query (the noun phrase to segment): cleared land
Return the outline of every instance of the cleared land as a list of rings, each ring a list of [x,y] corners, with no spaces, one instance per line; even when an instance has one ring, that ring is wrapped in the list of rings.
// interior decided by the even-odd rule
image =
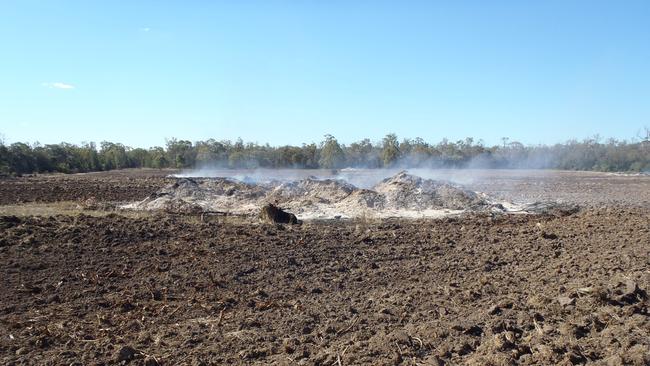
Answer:
[[[140,200],[171,182],[156,170],[82,175],[33,177],[0,181],[1,213],[5,215],[0,220],[0,363],[7,364],[246,364],[310,364],[329,365],[374,364],[430,365],[443,364],[650,364],[650,178],[573,172],[486,172],[486,177],[467,182],[467,187],[511,200],[559,199],[583,205],[581,212],[564,216],[470,214],[436,220],[365,219],[346,221],[317,221],[298,226],[277,226],[237,217],[211,217],[204,222],[194,215],[111,213],[117,203]],[[67,215],[47,216],[58,207],[67,207]]]

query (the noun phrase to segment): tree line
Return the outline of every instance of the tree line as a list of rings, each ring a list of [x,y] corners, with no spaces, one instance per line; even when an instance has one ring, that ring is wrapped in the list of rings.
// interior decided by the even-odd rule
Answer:
[[[504,138],[500,145],[486,146],[482,141],[471,138],[455,141],[443,140],[435,144],[427,142],[420,138],[399,140],[395,134],[388,134],[380,141],[365,139],[347,145],[339,143],[334,136],[326,135],[323,142],[306,144],[299,146],[274,146],[249,142],[211,139],[193,142],[187,140],[169,139],[164,147],[132,148],[119,143],[110,142],[74,144],[65,143],[44,145],[18,142],[10,144],[0,143],[0,174],[7,175],[54,172],[72,173],[131,168],[185,168],[208,167],[235,168],[318,168],[335,169],[347,167],[379,168],[394,167],[447,168],[523,168],[612,171],[650,171],[650,136],[634,141],[609,139],[604,141],[597,137],[581,140],[574,140],[552,145],[526,145]]]

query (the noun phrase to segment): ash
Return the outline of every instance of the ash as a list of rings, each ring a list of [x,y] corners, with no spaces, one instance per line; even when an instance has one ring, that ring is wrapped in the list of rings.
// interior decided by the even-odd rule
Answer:
[[[543,209],[549,211],[556,206],[552,203],[536,204],[517,206],[509,202],[498,202],[485,194],[472,191],[451,182],[421,178],[403,171],[381,181],[369,189],[359,188],[343,180],[335,179],[319,179],[314,177],[288,182],[272,181],[264,183],[256,183],[230,178],[180,178],[174,183],[151,195],[142,201],[122,206],[126,209],[186,213],[219,212],[235,215],[257,215],[261,206],[271,203],[293,213],[300,219],[321,219],[375,217],[403,217],[408,218],[439,217],[459,214],[465,212],[482,212],[497,213],[520,212],[528,213]]]

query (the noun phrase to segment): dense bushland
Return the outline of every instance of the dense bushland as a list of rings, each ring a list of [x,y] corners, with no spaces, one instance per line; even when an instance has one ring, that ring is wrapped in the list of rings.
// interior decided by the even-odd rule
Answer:
[[[220,141],[212,139],[194,142],[174,139],[168,140],[165,147],[141,148],[132,148],[119,143],[103,142],[98,147],[93,143],[78,145],[65,143],[44,145],[22,143],[0,144],[0,174],[18,174],[52,172],[74,173],[129,168],[188,168],[205,166],[235,168],[325,168],[362,167],[371,168],[396,167],[468,168],[525,168],[614,171],[650,171],[650,140],[646,138],[632,142],[610,139],[605,141],[595,138],[580,141],[572,140],[560,144],[527,146],[504,138],[502,145],[490,146],[470,138],[453,142],[445,139],[435,144],[429,143],[420,138],[399,140],[395,134],[388,134],[382,141],[374,142],[366,139],[346,145],[340,144],[335,137],[328,134],[320,144],[311,143],[298,146],[275,146],[245,143],[240,139],[234,142],[226,140]]]

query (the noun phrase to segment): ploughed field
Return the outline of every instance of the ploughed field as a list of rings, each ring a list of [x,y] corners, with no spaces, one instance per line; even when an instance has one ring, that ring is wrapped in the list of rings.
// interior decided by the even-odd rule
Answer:
[[[182,215],[161,211],[115,211],[120,205],[143,200],[174,181],[159,171],[126,171],[83,175],[27,177],[0,181],[0,364],[128,364],[139,365],[216,364],[396,365],[622,364],[643,365],[650,364],[650,177],[568,172],[486,172],[480,179],[464,182],[467,188],[516,202],[556,199],[581,205],[579,212],[554,215],[497,214],[481,211],[437,219],[360,218],[351,220],[306,221],[303,225],[271,225],[249,217]]]
[[[115,202],[140,200],[175,180],[166,176],[176,171],[145,169],[129,170],[66,175],[58,174],[29,176],[13,178],[0,178],[0,205],[9,205],[36,202],[43,203],[94,200],[102,202]]]
[[[444,170],[409,170],[409,173],[425,178],[447,180],[460,184],[469,189],[486,193],[497,198],[520,202],[555,200],[572,202],[587,206],[600,206],[613,204],[650,207],[650,175],[624,175],[608,173],[532,170]],[[122,203],[139,201],[167,186],[176,180],[168,176],[181,172],[170,170],[141,169],[66,175],[43,175],[14,178],[1,178],[0,183],[0,206],[34,202],[45,203],[68,201],[96,200],[101,202]],[[183,176],[207,176],[218,174],[243,180],[247,177],[258,179],[271,177],[281,180],[305,178],[311,176],[322,178],[343,178],[360,187],[364,188],[398,172],[398,170],[364,170],[348,172],[341,171],[334,175],[329,171],[317,170],[288,170],[272,171],[250,170],[219,170],[205,174],[184,174]]]

